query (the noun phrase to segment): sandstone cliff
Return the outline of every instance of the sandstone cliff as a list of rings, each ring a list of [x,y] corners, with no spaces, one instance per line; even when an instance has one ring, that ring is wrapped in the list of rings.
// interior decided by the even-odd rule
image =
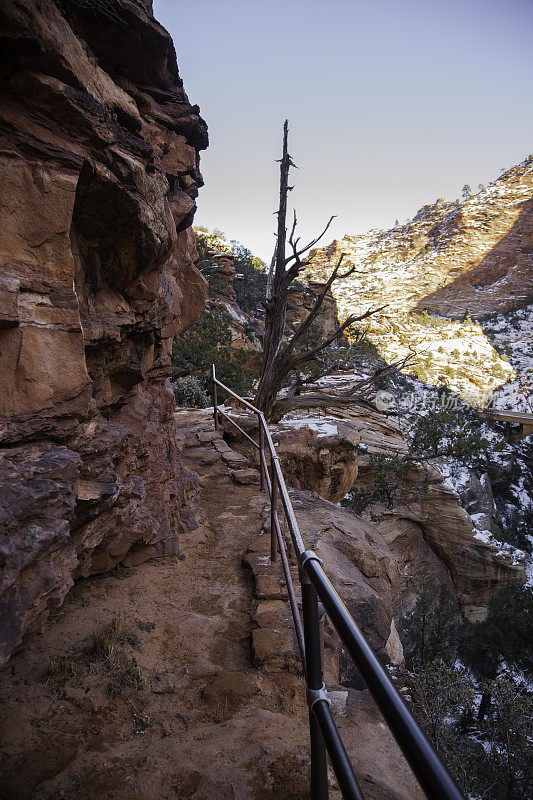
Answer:
[[[207,308],[211,313],[221,313],[230,329],[232,340],[231,346],[236,349],[247,352],[249,366],[255,366],[260,363],[262,347],[261,339],[264,329],[262,321],[246,313],[239,305],[234,285],[236,273],[234,256],[229,252],[215,254],[216,265],[211,268],[209,275],[210,281]]]
[[[184,93],[170,36],[152,17],[151,2],[130,0],[102,3],[21,0],[3,3],[0,12],[1,147],[0,340],[1,537],[0,656],[5,660],[27,631],[40,625],[49,610],[60,605],[76,577],[107,570],[120,560],[135,564],[152,555],[178,552],[180,532],[194,526],[193,479],[180,464],[172,423],[173,399],[167,382],[171,338],[197,318],[205,302],[206,283],[194,267],[196,248],[191,226],[198,187],[202,185],[198,152],[207,146],[207,127]]]
[[[248,355],[249,366],[259,367],[261,362],[262,342],[264,331],[264,308],[259,301],[253,312],[248,306],[248,311],[240,305],[235,286],[235,280],[249,280],[249,276],[237,273],[234,254],[230,251],[230,245],[224,240],[220,240],[221,252],[211,254],[212,262],[208,267],[209,289],[207,309],[213,313],[217,312],[222,314],[230,329],[232,337],[232,348],[244,350]],[[289,337],[310,311],[323,287],[322,283],[310,281],[308,285],[297,283],[290,287],[286,323],[285,335]],[[338,311],[335,299],[328,290],[311,331],[311,336],[321,338],[331,335],[338,326]],[[263,300],[266,287],[266,271],[261,296]]]

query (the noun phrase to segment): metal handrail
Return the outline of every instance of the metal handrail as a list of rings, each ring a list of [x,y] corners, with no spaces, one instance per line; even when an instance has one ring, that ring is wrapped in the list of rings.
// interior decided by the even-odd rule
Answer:
[[[298,642],[306,676],[311,745],[311,787],[313,800],[328,800],[326,749],[343,795],[348,800],[364,800],[361,790],[330,711],[330,702],[322,678],[323,671],[318,597],[322,603],[330,619],[377,704],[406,759],[429,800],[464,800],[455,783],[404,702],[387,673],[374,654],[353,618],[326,575],[319,557],[312,551],[305,548],[269,429],[262,412],[217,379],[214,364],[212,370],[215,430],[219,430],[218,415],[225,417],[250,439],[259,450],[261,488],[268,491],[271,503],[271,561],[276,561],[278,548],[281,555]],[[218,407],[217,386],[258,416],[259,444]],[[302,595],[303,634],[278,515],[278,493],[281,500],[292,542],[297,557]],[[265,453],[265,442],[270,456],[271,477]]]

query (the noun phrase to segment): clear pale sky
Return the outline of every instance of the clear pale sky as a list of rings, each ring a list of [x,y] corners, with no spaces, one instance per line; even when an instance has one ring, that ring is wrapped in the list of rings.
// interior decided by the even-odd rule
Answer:
[[[455,200],[466,182],[474,189],[533,152],[533,0],[188,0],[154,0],[154,14],[174,38],[180,71],[191,103],[198,103],[209,127],[211,146],[202,156],[201,168],[206,184],[199,194],[196,224],[219,228],[269,262],[274,244],[275,217],[282,124],[286,116],[290,125],[289,149],[299,169],[293,171],[291,199],[298,212],[303,237],[311,238],[332,214],[338,215],[324,242],[375,227],[388,227],[413,216],[420,206],[441,197]]]

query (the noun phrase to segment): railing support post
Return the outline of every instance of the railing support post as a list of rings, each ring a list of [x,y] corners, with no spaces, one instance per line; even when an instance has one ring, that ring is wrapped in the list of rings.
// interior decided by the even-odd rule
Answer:
[[[260,471],[261,491],[265,491],[266,486],[265,473],[264,458],[265,460],[264,451],[264,432],[261,417],[258,413],[257,418],[258,418],[259,438],[259,457]]]
[[[308,692],[317,692],[324,688],[322,670],[321,644],[318,599],[316,590],[301,567],[300,575],[305,646],[306,668],[306,680]],[[328,787],[326,747],[315,715],[310,705],[309,712],[310,738],[311,748],[311,800],[328,800]]]
[[[274,462],[273,460],[271,463],[271,517],[270,521],[271,541],[271,562],[275,562],[277,559],[277,552],[278,548],[277,543],[277,537],[276,522],[278,513],[279,497],[279,488],[277,475]]]
[[[320,650],[321,656],[322,670],[324,669],[325,647],[325,626],[326,616],[325,609],[321,601],[319,599],[318,604],[319,630],[320,636]]]
[[[215,431],[219,431],[218,413],[217,390],[216,381],[215,383],[216,375],[215,370],[215,366],[213,363],[212,368],[212,377],[213,393],[214,419],[214,423]]]

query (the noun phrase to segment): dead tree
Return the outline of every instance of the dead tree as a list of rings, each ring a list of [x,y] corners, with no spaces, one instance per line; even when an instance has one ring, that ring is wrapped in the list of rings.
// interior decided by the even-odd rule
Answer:
[[[270,270],[267,291],[262,367],[254,402],[270,420],[281,415],[274,411],[278,394],[289,374],[305,363],[318,360],[322,352],[340,339],[345,331],[353,324],[362,321],[386,307],[384,306],[368,311],[359,316],[351,314],[336,330],[317,346],[300,351],[298,346],[318,315],[327,294],[335,280],[347,278],[354,271],[355,266],[340,274],[344,253],[339,259],[329,278],[325,283],[307,317],[301,322],[288,340],[284,340],[289,288],[309,263],[304,256],[324,237],[333,220],[333,215],[322,232],[308,244],[300,247],[300,237],[296,237],[297,218],[295,211],[290,232],[287,237],[287,193],[293,188],[289,186],[289,168],[295,166],[288,152],[288,121],[285,120],[283,132],[283,151],[280,163],[280,186],[276,246]],[[314,407],[328,405],[346,405],[347,397],[343,402],[336,396],[327,397],[330,402],[325,401],[325,396],[310,395],[305,397],[294,398],[292,407]],[[285,413],[292,408],[288,397],[281,404]]]

